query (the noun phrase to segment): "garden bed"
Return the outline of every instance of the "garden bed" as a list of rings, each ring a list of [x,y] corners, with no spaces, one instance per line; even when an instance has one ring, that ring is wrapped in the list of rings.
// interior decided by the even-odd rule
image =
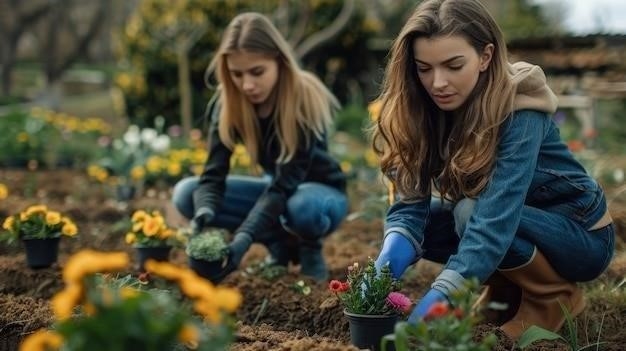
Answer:
[[[50,268],[34,271],[25,267],[25,258],[21,248],[0,244],[0,350],[17,350],[19,341],[26,335],[50,324],[52,318],[47,299],[62,288],[60,269],[72,253],[84,247],[107,251],[120,250],[133,254],[132,248],[123,241],[125,230],[119,224],[136,209],[147,208],[159,209],[164,212],[170,225],[177,226],[185,222],[169,207],[168,191],[150,191],[126,204],[117,203],[105,188],[92,185],[82,173],[69,170],[47,171],[0,170],[0,181],[9,187],[9,197],[0,201],[0,219],[31,205],[42,203],[68,214],[79,226],[79,236],[74,239],[63,239],[58,263]],[[238,325],[236,337],[231,350],[316,350],[325,351],[356,350],[349,342],[348,324],[343,315],[341,306],[324,284],[305,279],[298,275],[298,266],[292,266],[287,274],[274,280],[241,271],[235,272],[224,281],[224,285],[238,288],[245,300],[237,313]],[[329,265],[331,278],[344,279],[346,267],[355,262],[365,263],[369,256],[375,257],[380,245],[382,221],[359,219],[345,222],[326,242],[324,253]],[[604,295],[589,294],[589,308],[577,319],[581,347],[597,341],[604,342],[599,350],[623,350],[626,346],[624,289],[622,285],[613,302]],[[402,291],[413,299],[417,299],[442,267],[426,262],[421,262],[405,274]],[[613,288],[625,275],[626,260],[623,254],[617,254],[613,264],[600,281]],[[255,245],[242,261],[245,267],[261,260],[267,253],[262,246]],[[564,344],[555,342],[541,342],[528,350],[569,350]],[[170,257],[175,264],[186,265],[186,256],[182,250],[175,250]],[[499,342],[495,350],[511,350],[511,342],[498,333]],[[492,325],[481,325],[475,332],[476,337],[497,330]],[[300,280],[311,289],[309,294],[304,294],[296,287]],[[616,215],[623,213],[620,209],[611,210]],[[623,240],[619,241],[623,251]]]

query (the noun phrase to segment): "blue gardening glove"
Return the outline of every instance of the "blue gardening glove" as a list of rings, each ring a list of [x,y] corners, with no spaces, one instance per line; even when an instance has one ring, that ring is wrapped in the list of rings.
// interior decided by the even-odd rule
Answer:
[[[417,256],[412,243],[406,237],[399,233],[395,232],[390,232],[385,238],[379,255],[375,262],[375,266],[378,273],[385,264],[389,263],[389,268],[394,279],[399,279],[405,271],[409,265],[415,262]]]
[[[426,316],[430,309],[435,303],[440,302],[447,302],[447,296],[442,292],[438,290],[431,288],[422,298],[413,310],[408,319],[408,324],[416,324],[422,320]]]
[[[213,210],[207,207],[200,207],[195,213],[191,221],[190,225],[193,233],[196,234],[200,233],[205,227],[209,226],[209,223],[213,220],[215,215]]]

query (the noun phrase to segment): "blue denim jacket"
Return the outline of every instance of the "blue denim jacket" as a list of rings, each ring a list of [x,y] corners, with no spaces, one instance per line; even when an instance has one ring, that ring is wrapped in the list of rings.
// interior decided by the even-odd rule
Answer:
[[[494,272],[506,253],[516,234],[523,206],[526,205],[558,213],[568,217],[587,229],[597,222],[608,209],[602,189],[573,156],[560,138],[559,131],[552,118],[545,113],[533,110],[519,110],[507,119],[500,131],[501,138],[497,151],[497,156],[491,179],[476,200],[476,205],[460,241],[457,252],[451,256],[433,286],[444,286],[446,291],[460,287],[464,280],[476,276],[482,283]],[[424,230],[429,220],[430,198],[414,202],[396,201],[387,212],[384,234],[399,232],[411,240],[419,258],[423,252],[421,246],[424,239]]]

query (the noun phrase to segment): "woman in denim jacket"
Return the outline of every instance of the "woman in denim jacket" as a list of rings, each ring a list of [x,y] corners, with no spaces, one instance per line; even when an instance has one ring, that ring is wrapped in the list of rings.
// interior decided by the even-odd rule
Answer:
[[[287,43],[270,21],[263,14],[245,13],[235,17],[228,26],[215,56],[206,73],[214,73],[219,84],[216,96],[208,105],[207,114],[210,119],[208,157],[201,176],[182,179],[174,188],[173,201],[176,208],[191,221],[191,225],[197,233],[207,226],[225,228],[234,233],[225,269],[212,281],[218,281],[237,268],[243,256],[253,242],[260,242],[268,247],[273,264],[287,265],[291,261],[301,263],[301,273],[318,280],[327,279],[327,270],[322,253],[322,239],[336,228],[347,214],[346,178],[336,161],[328,154],[326,135],[338,104],[336,98],[316,77],[300,68]],[[243,143],[255,164],[260,165],[264,172],[264,177],[229,175],[231,155],[236,143]]]
[[[373,130],[373,145],[381,160],[381,171],[391,180],[397,195],[386,216],[382,249],[376,261],[377,268],[388,263],[395,278],[400,277],[408,266],[423,258],[445,264],[443,270],[410,315],[409,322],[417,324],[434,303],[444,301],[468,279],[476,278],[488,287],[481,298],[493,300],[507,290],[519,291],[505,300],[515,313],[500,328],[515,340],[532,324],[555,331],[565,323],[559,301],[576,317],[585,307],[584,295],[575,283],[595,279],[607,268],[614,251],[614,230],[603,191],[596,182],[575,159],[560,138],[558,129],[551,117],[557,106],[556,97],[546,84],[541,68],[522,62],[510,64],[501,31],[484,6],[477,0],[426,0],[418,6],[393,44],[380,98],[381,111]]]

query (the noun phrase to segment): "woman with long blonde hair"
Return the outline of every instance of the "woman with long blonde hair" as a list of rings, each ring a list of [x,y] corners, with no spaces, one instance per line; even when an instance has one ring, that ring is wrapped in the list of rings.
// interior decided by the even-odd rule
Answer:
[[[483,300],[500,300],[508,304],[510,314],[501,316],[501,329],[515,340],[532,324],[556,331],[565,321],[560,304],[566,307],[572,316],[578,315],[585,306],[583,295],[575,282],[593,280],[607,268],[614,251],[614,228],[602,189],[573,156],[560,138],[558,128],[550,117],[558,107],[556,97],[547,85],[542,68],[524,62],[508,63],[505,40],[498,26],[480,0],[428,0],[419,4],[393,43],[379,100],[381,112],[373,128],[373,145],[381,160],[381,170],[394,186],[397,195],[386,216],[383,245],[375,264],[379,268],[388,263],[394,276],[400,277],[410,265],[423,258],[444,264],[443,270],[409,316],[409,322],[418,323],[436,302],[448,302],[448,297],[463,286],[467,279],[476,278],[488,287],[482,295]]]
[[[287,42],[267,17],[258,13],[244,13],[235,17],[226,28],[219,47],[207,70],[207,76],[214,75],[219,84],[215,98],[208,104],[207,113],[210,119],[209,138],[209,155],[201,175],[181,180],[175,187],[173,199],[175,205],[182,214],[191,219],[191,224],[196,232],[208,226],[226,228],[234,234],[225,268],[214,280],[220,280],[238,267],[243,256],[253,242],[265,243],[270,253],[271,262],[285,266],[290,262],[301,263],[301,273],[319,280],[327,279],[327,271],[322,252],[322,240],[338,226],[347,213],[346,178],[336,160],[329,155],[327,148],[327,136],[332,124],[332,118],[339,105],[337,100],[318,78],[300,68]],[[229,175],[231,154],[238,143],[244,144],[253,164],[259,165],[264,171],[264,177]]]

